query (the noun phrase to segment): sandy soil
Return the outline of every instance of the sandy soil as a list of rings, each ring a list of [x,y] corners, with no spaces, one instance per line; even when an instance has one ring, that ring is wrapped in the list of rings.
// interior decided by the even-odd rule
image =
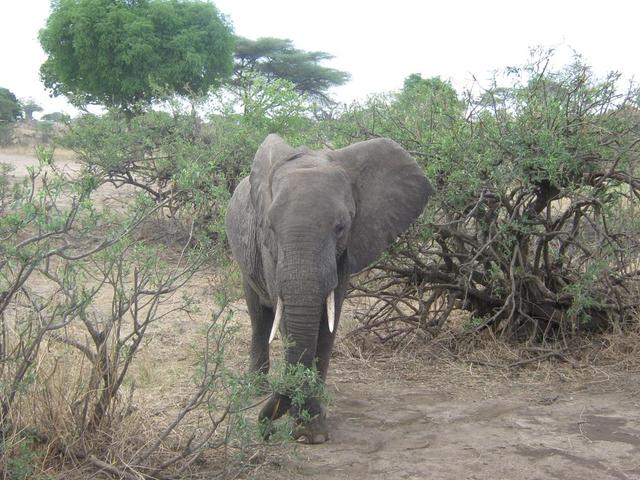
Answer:
[[[0,150],[0,163],[7,163],[14,167],[10,175],[16,178],[23,178],[28,176],[27,167],[37,165],[37,161],[35,157],[34,148],[26,146],[21,147],[4,148]],[[71,152],[55,152],[56,165],[65,171],[72,172],[78,170],[78,164],[72,161]]]
[[[14,147],[0,149],[0,163],[10,164],[13,168],[8,174],[12,182],[18,182],[28,177],[28,167],[37,166],[38,163],[32,146],[12,146]],[[98,189],[93,196],[94,200],[115,209],[125,209],[128,202],[132,197],[134,193],[134,189],[128,185],[117,188],[110,184],[105,184]],[[55,162],[58,170],[66,175],[72,176],[80,171],[81,165],[74,160],[73,152],[65,150],[56,150],[54,154]],[[65,206],[65,199],[61,199],[60,205]]]
[[[338,346],[327,383],[335,403],[329,410],[331,440],[323,445],[300,445],[292,457],[265,456],[246,478],[271,479],[452,479],[487,480],[504,479],[545,480],[621,479],[640,480],[640,371],[613,367],[574,369],[565,365],[547,363],[512,372],[470,366],[466,363],[413,357],[407,353],[385,357],[380,353],[366,359],[346,354],[347,349]],[[177,318],[160,326],[152,332],[136,366],[139,400],[155,398],[158,405],[172,401],[178,386],[188,381],[193,363],[188,355],[212,306],[213,271],[196,275],[187,288],[203,300],[203,316],[187,321]],[[27,152],[0,152],[0,161],[15,164],[15,177],[26,175],[26,166],[35,161]],[[237,316],[245,333],[235,346],[240,368],[245,364],[248,348],[248,321],[240,303]]]
[[[477,480],[510,479],[581,479],[640,479],[640,375],[567,382],[556,375],[545,381],[535,382],[496,378],[495,372],[473,372],[458,365],[440,366],[436,375],[430,379],[428,365],[418,379],[398,379],[395,371],[387,372],[383,365],[379,373],[367,379],[367,366],[361,370],[362,378],[341,379],[341,363],[339,359],[335,362],[331,384],[336,403],[329,413],[333,439],[324,445],[300,447],[301,459],[283,466],[288,478],[347,479],[470,479]],[[408,366],[414,372],[419,366],[414,363]]]

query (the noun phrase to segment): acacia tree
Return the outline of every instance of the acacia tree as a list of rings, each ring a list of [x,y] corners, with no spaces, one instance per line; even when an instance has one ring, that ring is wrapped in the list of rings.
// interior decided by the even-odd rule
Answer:
[[[121,1],[105,0],[53,0],[51,14],[44,29],[40,30],[40,42],[48,58],[41,67],[41,77],[47,88],[55,95],[66,95],[75,105],[98,104],[130,110],[137,104],[145,105],[169,97],[174,93],[190,97],[203,95],[232,72],[233,37],[230,26],[213,4],[201,1],[153,0]]]
[[[343,71],[323,66],[320,62],[334,58],[331,54],[320,51],[306,51],[295,48],[291,40],[268,37],[252,40],[242,37],[237,37],[236,42],[234,75],[232,83],[242,88],[248,88],[256,74],[266,78],[269,82],[278,79],[291,82],[299,94],[306,96],[322,104],[331,104],[328,90],[332,87],[343,85],[349,80],[350,75]]]

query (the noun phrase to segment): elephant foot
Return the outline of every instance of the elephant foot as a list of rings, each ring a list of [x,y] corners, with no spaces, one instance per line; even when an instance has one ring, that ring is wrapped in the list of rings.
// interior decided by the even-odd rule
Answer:
[[[261,410],[258,416],[259,428],[262,436],[266,441],[270,438],[274,431],[273,422],[286,413],[291,407],[291,402],[288,397],[277,394],[273,394],[267,401]]]
[[[325,415],[321,415],[316,417],[309,421],[298,426],[294,432],[294,437],[297,441],[308,444],[320,444],[329,440],[328,426]]]
[[[316,401],[312,401],[307,405],[308,409],[305,409],[305,415],[301,415],[297,408],[291,406],[291,401],[288,397],[276,394],[269,398],[259,414],[260,431],[264,439],[268,440],[274,432],[273,422],[279,418],[287,412],[296,419],[296,427],[292,435],[297,440],[303,443],[312,444],[320,444],[329,440],[329,436],[325,410],[321,404]]]

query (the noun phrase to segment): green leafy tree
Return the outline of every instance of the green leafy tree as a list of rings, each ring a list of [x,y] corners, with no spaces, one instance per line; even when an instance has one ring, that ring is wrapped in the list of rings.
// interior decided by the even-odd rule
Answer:
[[[312,119],[312,110],[308,99],[296,91],[295,85],[286,80],[280,79],[269,81],[259,75],[243,89],[232,94],[221,94],[213,111],[209,117],[208,127],[215,158],[219,159],[220,165],[226,177],[230,193],[244,175],[248,174],[253,157],[258,147],[269,133],[278,133],[293,145],[306,145],[313,146],[318,144],[317,125]]]
[[[22,109],[20,103],[15,95],[8,89],[0,87],[0,124],[8,123],[12,123],[22,118]]]
[[[286,80],[292,83],[298,92],[324,104],[331,103],[328,92],[331,87],[339,86],[344,84],[351,78],[348,73],[321,65],[322,61],[332,59],[333,55],[320,51],[306,51],[295,48],[291,40],[267,37],[254,40],[238,37],[236,41],[235,60],[236,58],[234,81],[236,85],[245,86],[250,84],[256,73],[271,81],[278,79]]]
[[[61,112],[53,112],[42,115],[41,120],[45,121],[63,123],[67,123],[71,121],[71,115]]]
[[[22,108],[26,120],[33,120],[33,114],[36,112],[40,112],[44,109],[32,98],[26,98],[21,103]]]
[[[174,94],[192,97],[206,94],[210,88],[218,86],[222,79],[232,73],[233,36],[230,26],[213,4],[201,1],[155,0],[53,0],[51,14],[39,36],[40,42],[48,58],[41,67],[40,73],[46,87],[56,95],[66,95],[75,105],[98,104],[130,110],[139,104],[143,105],[168,98]]]

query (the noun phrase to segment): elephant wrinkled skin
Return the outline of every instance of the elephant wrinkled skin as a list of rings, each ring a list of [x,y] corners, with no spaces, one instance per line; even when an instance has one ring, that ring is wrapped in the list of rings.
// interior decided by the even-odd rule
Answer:
[[[269,366],[269,342],[277,328],[287,339],[286,362],[316,368],[321,378],[325,380],[349,275],[361,270],[376,259],[420,214],[433,190],[420,168],[410,155],[391,139],[374,139],[333,151],[312,151],[305,148],[292,148],[276,135],[268,135],[255,155],[250,175],[241,181],[234,193],[227,212],[226,227],[231,250],[242,271],[243,286],[252,325],[250,371],[267,373]],[[314,420],[300,427],[299,435],[311,443],[322,443],[328,439],[324,408],[318,399],[310,398],[304,406]],[[298,415],[287,396],[276,394],[270,398],[260,413],[260,418],[276,419],[288,411],[294,416]]]

